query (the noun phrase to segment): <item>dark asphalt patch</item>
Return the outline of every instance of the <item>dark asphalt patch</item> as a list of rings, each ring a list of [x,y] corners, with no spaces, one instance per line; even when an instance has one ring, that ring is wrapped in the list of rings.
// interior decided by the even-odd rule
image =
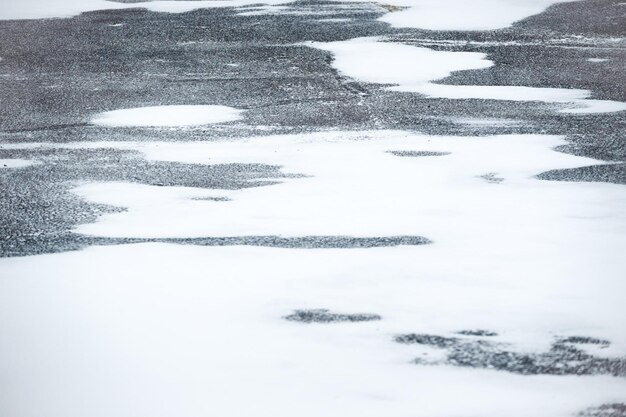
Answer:
[[[395,337],[395,342],[405,344],[417,344],[446,350],[447,355],[446,359],[435,363],[416,358],[413,363],[427,365],[449,365],[463,367],[491,369],[526,375],[597,375],[604,374],[619,377],[626,377],[626,358],[604,358],[595,356],[583,351],[578,345],[599,344],[606,347],[608,342],[586,337],[579,337],[559,339],[554,342],[548,352],[535,354],[514,352],[508,349],[508,345],[493,342],[486,340],[470,340],[462,338],[423,334],[408,334]]]
[[[427,99],[417,94],[390,92],[379,87],[344,78],[331,67],[331,54],[297,44],[306,41],[337,41],[363,36],[387,35],[391,39],[420,45],[416,39],[453,41],[442,49],[487,52],[497,65],[487,70],[458,72],[443,82],[457,84],[525,85],[590,88],[599,98],[624,99],[622,67],[624,52],[614,40],[609,49],[604,38],[589,40],[571,36],[568,44],[561,44],[561,37],[577,34],[554,32],[549,23],[558,24],[560,4],[552,8],[548,20],[499,31],[463,33],[394,29],[376,20],[384,11],[365,2],[351,7],[331,2],[295,2],[288,7],[294,10],[320,9],[329,18],[351,18],[340,25],[329,25],[313,15],[238,16],[238,9],[209,9],[180,14],[153,13],[142,10],[93,11],[74,18],[21,22],[0,22],[0,47],[4,58],[0,73],[0,100],[5,106],[0,128],[6,132],[40,131],[32,140],[60,141],[124,139],[125,135],[110,129],[89,127],[48,134],[46,129],[87,124],[92,115],[102,111],[161,104],[220,104],[249,109],[244,122],[204,127],[187,132],[138,130],[128,132],[126,140],[154,139],[155,133],[162,140],[209,140],[218,137],[257,133],[254,126],[271,127],[276,132],[300,133],[325,128],[358,129],[406,129],[438,134],[464,134],[545,133],[570,135],[589,154],[604,154],[615,161],[626,153],[622,132],[624,117],[617,114],[588,116],[558,115],[552,110],[559,105],[481,100]],[[507,120],[521,118],[528,121],[528,126],[458,126],[450,119],[476,117]],[[612,23],[619,17],[598,14],[592,5],[581,2],[567,8],[578,11],[567,18],[575,20],[588,14]],[[597,43],[604,41],[601,51],[612,56],[601,69],[585,60],[598,54]],[[530,42],[541,43],[533,47],[504,44],[489,45],[483,42]],[[620,25],[613,24],[613,38],[620,36]],[[24,140],[23,135],[11,135],[10,140]],[[126,25],[112,28],[107,25],[120,23]],[[469,41],[483,41],[477,46]]]
[[[208,246],[240,245],[263,246],[286,248],[315,249],[345,249],[368,248],[423,245],[432,243],[429,239],[419,236],[364,237],[342,236],[314,236],[292,237],[268,236],[245,236],[243,237],[211,238],[179,239],[159,239],[159,241],[183,244],[188,244]]]
[[[2,193],[0,200],[0,256],[26,255],[54,251],[53,244],[68,250],[83,247],[88,240],[79,239],[69,232],[75,225],[94,222],[101,214],[124,211],[116,207],[88,203],[71,193],[70,189],[83,182],[121,181],[160,186],[178,186],[211,189],[238,189],[273,185],[284,179],[299,176],[281,173],[280,167],[260,164],[233,164],[209,165],[146,161],[139,152],[111,149],[41,149],[0,150],[0,158],[13,158],[34,159],[41,163],[18,169],[0,169],[0,189]]]
[[[253,246],[298,249],[365,249],[369,248],[422,245],[432,243],[426,238],[419,236],[369,237],[334,236],[309,236],[299,237],[259,236],[219,237],[191,238],[105,238],[79,235],[63,229],[57,225],[56,230],[36,233],[23,233],[14,235],[7,239],[0,240],[0,257],[11,257],[79,250],[91,246],[101,246],[146,243],[164,243],[184,245],[207,246]],[[93,217],[98,213],[98,206],[92,204],[89,208],[93,211]],[[90,213],[87,209],[80,213]],[[102,212],[109,208],[103,207]]]
[[[540,174],[536,177],[543,180],[579,182],[611,182],[626,185],[626,162],[619,164],[610,164],[589,166],[570,169],[554,170],[548,171]]]
[[[585,344],[594,345],[599,345],[608,347],[610,345],[610,341],[591,337],[579,336],[573,336],[571,337],[564,338],[560,340],[560,343],[567,343],[578,344],[587,345]]]
[[[381,316],[374,314],[359,313],[353,314],[344,314],[332,313],[326,309],[314,309],[312,310],[297,310],[292,314],[284,317],[286,320],[307,323],[327,323],[350,322],[364,322],[381,320]]]
[[[450,155],[450,152],[445,152],[425,151],[387,151],[395,156],[404,157],[420,157],[437,156],[441,156]]]
[[[462,330],[457,332],[457,334],[468,336],[490,337],[493,337],[499,335],[495,332],[494,332],[487,330],[478,329],[476,330]]]
[[[426,237],[417,236],[368,237],[328,236],[281,237],[277,236],[213,237],[190,239],[104,239],[78,235],[70,232],[78,224],[92,223],[103,214],[124,211],[124,208],[89,203],[71,193],[70,189],[83,182],[119,181],[158,186],[175,186],[211,189],[238,189],[273,185],[287,178],[300,178],[300,174],[283,174],[281,167],[259,164],[232,164],[208,165],[153,161],[146,161],[139,152],[106,148],[86,149],[37,148],[27,149],[0,150],[0,158],[36,159],[38,164],[18,169],[4,169],[0,171],[0,188],[2,195],[0,202],[0,211],[3,215],[0,225],[0,257],[29,255],[81,249],[91,245],[103,245],[148,242],[161,242],[210,246],[243,245],[314,249],[329,248],[367,248],[409,245],[419,245],[431,243]],[[213,201],[229,201],[223,198],[212,198]]]
[[[485,180],[486,182],[494,184],[498,184],[504,181],[504,179],[500,177],[497,176],[497,173],[487,173],[478,177],[481,178]]]
[[[41,163],[26,168],[2,171],[2,178],[17,184],[27,184],[31,181],[37,181],[46,184],[58,184],[70,182],[104,182],[113,181],[134,182],[151,185],[191,187],[214,189],[240,189],[275,184],[286,178],[298,178],[302,175],[284,174],[279,166],[252,163],[246,164],[237,163],[208,165],[146,160],[140,152],[132,150],[124,150],[109,148],[80,149],[47,148],[43,147],[34,149],[0,149],[0,159],[34,159]]]
[[[590,408],[578,414],[577,413],[577,417],[626,417],[626,403],[614,403],[612,404],[607,404],[596,407]]]

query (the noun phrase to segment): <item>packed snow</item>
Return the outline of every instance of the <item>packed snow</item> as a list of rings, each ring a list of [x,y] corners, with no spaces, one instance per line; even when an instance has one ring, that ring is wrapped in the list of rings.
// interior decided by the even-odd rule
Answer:
[[[626,110],[626,103],[608,100],[590,100],[591,91],[578,89],[544,88],[518,86],[450,85],[431,82],[445,78],[456,71],[483,69],[493,66],[493,62],[487,59],[484,53],[437,51],[432,49],[382,41],[376,38],[359,38],[346,41],[323,43],[315,42],[307,43],[308,46],[331,52],[335,55],[332,65],[345,75],[364,82],[388,85],[390,90],[417,93],[434,98],[459,99],[477,99],[519,101],[536,101],[548,103],[562,103],[567,107],[560,112],[581,114],[614,112]]]
[[[109,127],[169,127],[192,126],[228,122],[235,121],[241,119],[243,111],[231,107],[215,105],[172,105],[168,106],[158,106],[116,110],[102,113],[95,116],[92,120],[92,124]]]

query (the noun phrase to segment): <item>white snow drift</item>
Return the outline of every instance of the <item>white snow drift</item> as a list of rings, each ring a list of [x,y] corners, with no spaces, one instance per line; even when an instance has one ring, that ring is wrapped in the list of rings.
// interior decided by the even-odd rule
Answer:
[[[116,110],[102,113],[97,115],[92,119],[92,123],[97,125],[109,127],[168,127],[191,126],[219,123],[234,121],[241,119],[243,111],[231,107],[215,105],[171,105],[169,106],[158,106]]]
[[[455,99],[480,99],[518,101],[537,101],[549,103],[563,103],[569,106],[560,112],[579,114],[615,112],[626,110],[626,103],[607,100],[590,100],[591,91],[578,89],[541,88],[518,86],[484,86],[436,84],[432,82],[443,79],[455,71],[483,69],[494,65],[483,53],[437,51],[427,48],[380,41],[375,38],[359,38],[347,41],[324,43],[313,42],[305,45],[332,52],[334,56],[332,65],[345,75],[367,83],[389,84],[389,90],[419,93],[429,97]]]

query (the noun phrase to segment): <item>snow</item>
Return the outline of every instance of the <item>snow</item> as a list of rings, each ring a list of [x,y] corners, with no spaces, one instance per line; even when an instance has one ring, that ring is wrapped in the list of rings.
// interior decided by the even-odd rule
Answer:
[[[168,106],[158,106],[116,110],[102,113],[97,115],[92,119],[92,123],[97,125],[109,127],[164,127],[193,126],[234,121],[241,119],[243,111],[232,107],[213,105],[172,105]]]
[[[359,4],[335,5],[330,5],[326,7],[312,6],[302,5],[302,4],[291,6],[270,5],[262,6],[246,7],[238,9],[238,15],[243,16],[259,16],[280,15],[284,16],[288,15],[295,16],[314,16],[335,15],[339,13],[363,13],[364,11],[379,12],[382,10],[380,7],[370,3],[357,3]],[[352,19],[334,19],[316,19],[317,21],[334,22],[345,22]]]
[[[342,23],[349,22],[353,19],[345,18],[327,18],[325,19],[318,19],[316,20],[320,22],[337,23]]]
[[[478,85],[474,86],[462,85],[449,85],[428,83],[420,85],[391,87],[390,90],[412,92],[420,93],[429,97],[455,99],[482,99],[516,101],[569,102],[575,102],[586,99],[590,94],[588,90],[574,89],[548,88],[539,88],[519,86],[494,86]]]
[[[465,207],[453,216],[459,220],[456,238],[463,240],[485,228],[495,227],[495,219],[517,209],[508,207],[515,200],[518,209],[531,203],[547,206],[541,214],[558,223],[560,203],[554,201],[557,195],[577,207],[576,199],[599,192],[612,185],[565,184],[534,181],[531,176],[550,169],[575,167],[600,163],[594,160],[554,152],[550,148],[565,143],[561,138],[548,136],[502,136],[479,138],[438,137],[415,135],[403,132],[373,132],[357,133],[337,132],[324,134],[273,136],[223,142],[175,144],[102,144],[90,145],[141,150],[148,159],[199,164],[260,163],[282,166],[285,172],[308,176],[289,179],[278,185],[237,190],[217,190],[162,187],[125,183],[100,183],[86,184],[75,189],[76,193],[92,202],[128,207],[129,211],[102,216],[98,222],[79,226],[75,231],[86,234],[111,237],[188,237],[280,234],[288,236],[331,235],[379,236],[425,234],[436,239],[449,221],[451,201],[463,202]],[[445,158],[399,158],[387,151],[424,151],[451,152]],[[506,180],[507,186],[494,189],[477,176],[493,172]],[[199,197],[230,198],[229,202],[199,201]],[[506,197],[506,201],[492,201],[496,196]],[[548,219],[544,218],[535,225],[543,225]]]
[[[483,86],[449,85],[429,83],[413,86],[401,86],[388,88],[391,90],[420,93],[428,97],[454,99],[476,99],[518,101],[536,101],[548,103],[564,103],[576,105],[574,107],[558,110],[562,113],[579,114],[588,114],[617,112],[626,110],[626,103],[609,100],[599,100],[587,99],[591,94],[589,90],[553,88],[543,88],[516,86]]]
[[[592,114],[614,112],[622,111],[626,111],[626,103],[622,102],[607,100],[585,100],[583,101],[574,102],[580,107],[573,108],[569,108],[561,110],[562,113],[579,114]]]
[[[543,11],[552,4],[559,3],[566,0],[475,0],[470,3],[464,0],[385,0],[382,4],[399,7],[407,9],[385,14],[379,19],[396,27],[405,27],[436,30],[490,30],[508,27],[514,22]],[[122,3],[104,0],[22,0],[5,2],[0,9],[0,20],[54,18],[72,17],[84,12],[101,10],[141,8],[156,12],[181,13],[207,8],[228,7],[243,7],[256,4],[277,5],[289,3],[289,0],[217,0],[213,1],[197,0],[162,0],[131,3]]]
[[[357,38],[352,40],[326,43],[314,42],[305,43],[305,45],[334,53],[333,66],[347,76],[370,83],[389,84],[397,84],[405,88],[448,77],[453,71],[490,68],[494,63],[486,58],[486,53],[436,51],[431,49],[389,42],[382,42],[377,38]]]
[[[551,5],[570,0],[474,0],[470,1],[464,0],[391,0],[384,3],[399,7],[406,7],[406,9],[384,15],[380,20],[398,28],[413,28],[433,30],[469,31],[502,29],[510,26],[515,22],[542,12]]]
[[[589,62],[596,63],[598,63],[605,62],[609,60],[605,58],[590,58],[586,60]]]
[[[480,264],[468,257],[440,258],[435,247],[356,250],[304,250],[243,247],[208,248],[157,244],[144,244],[113,247],[96,247],[78,252],[3,260],[0,264],[0,330],[4,340],[0,347],[2,382],[0,414],[17,417],[94,417],[167,416],[194,417],[200,415],[286,417],[290,416],[441,417],[476,415],[487,417],[568,417],[589,406],[626,400],[626,380],[606,377],[520,376],[496,371],[417,365],[409,363],[421,350],[392,342],[394,333],[412,331],[451,332],[479,324],[503,332],[502,342],[548,335],[548,331],[570,332],[580,330],[605,333],[594,325],[619,302],[615,283],[597,292],[607,280],[602,273],[569,275],[582,262],[572,255],[573,265],[562,271],[568,260],[541,258],[533,262],[520,259],[505,270],[474,269]],[[382,314],[381,322],[304,325],[281,319],[295,308],[324,307],[346,312],[363,311]]]
[[[460,99],[476,99],[518,101],[533,101],[570,104],[574,107],[559,110],[564,113],[590,114],[622,111],[626,110],[626,103],[607,100],[590,100],[591,91],[578,89],[544,88],[517,86],[483,86],[438,84],[431,82],[445,78],[455,71],[484,69],[490,67],[494,64],[482,53],[438,51],[427,48],[382,41],[375,38],[358,38],[353,40],[327,43],[309,43],[305,45],[334,53],[334,59],[332,65],[345,75],[363,82],[392,85],[388,89],[395,91],[418,93],[433,98]]]
[[[156,12],[175,13],[184,13],[199,9],[225,7],[239,7],[254,4],[259,4],[259,0],[217,0],[213,1],[193,0],[163,0],[129,3],[125,3],[103,0],[20,0],[18,1],[4,1],[0,10],[0,20],[29,19],[56,18],[62,18],[75,16],[85,12],[103,10],[141,8]],[[289,0],[263,0],[262,4],[276,4],[287,3]]]
[[[417,316],[421,331],[453,331],[453,327],[485,328],[509,333],[509,341],[528,343],[533,350],[558,332],[582,332],[614,342],[622,354],[626,353],[626,335],[616,317],[623,317],[626,312],[619,295],[626,284],[620,277],[626,262],[620,254],[626,242],[626,188],[613,184],[539,181],[533,176],[546,170],[591,165],[601,162],[557,152],[552,149],[566,142],[560,136],[514,135],[483,137],[438,137],[396,131],[334,132],[249,138],[203,143],[104,143],[71,145],[140,150],[148,160],[206,164],[261,163],[283,166],[283,172],[305,174],[306,177],[286,179],[282,184],[239,190],[217,190],[121,183],[88,183],[73,190],[87,201],[128,208],[125,212],[102,215],[96,222],[79,226],[76,233],[107,237],[181,237],[270,235],[291,236],[339,235],[372,236],[419,235],[431,239],[435,243],[420,247],[388,248],[364,257],[381,261],[380,269],[337,267],[339,271],[351,271],[345,278],[318,277],[329,286],[319,300],[303,306],[372,312],[406,322],[388,331],[400,332],[414,325]],[[333,281],[339,287],[361,279],[369,283],[368,298],[352,306],[344,304],[344,296],[330,296]],[[422,157],[397,157],[388,151],[450,152],[446,156]],[[397,265],[397,283],[382,269],[384,265]],[[480,177],[491,172],[504,181],[495,184]],[[403,287],[411,277],[421,277],[413,290]],[[300,264],[295,251],[284,262]],[[197,200],[203,197],[227,197],[228,201]],[[465,295],[449,290],[449,285],[462,287]],[[455,300],[450,306],[440,300]]]
[[[113,148],[140,151],[147,160],[202,164],[259,163],[281,166],[284,172],[304,175],[274,185],[238,190],[162,187],[120,182],[79,184],[72,192],[87,201],[126,208],[77,227],[74,232],[92,236],[142,238],[272,235],[291,236],[337,235],[375,237],[418,234],[434,241],[430,245],[366,249],[288,249],[249,247],[202,247],[151,243],[90,248],[81,251],[0,260],[0,415],[16,417],[152,416],[367,417],[567,417],[591,406],[626,401],[626,380],[602,376],[523,376],[490,370],[414,365],[411,361],[428,350],[392,342],[395,335],[415,332],[449,336],[460,329],[486,329],[499,333],[495,340],[514,351],[543,352],[557,336],[592,336],[612,341],[610,355],[626,356],[624,325],[625,303],[626,190],[622,185],[539,181],[533,176],[545,170],[593,165],[601,161],[556,152],[553,148],[566,143],[562,137],[539,135],[475,137],[430,136],[398,131],[330,132],[194,142],[114,142],[66,144],[6,144],[3,149],[66,148]],[[451,86],[432,83],[460,70],[483,69],[493,65],[484,54],[447,52],[359,38],[352,41],[310,45],[335,53],[335,66],[345,75],[396,90],[452,99],[483,99],[561,103],[566,113],[588,113],[624,110],[624,103],[589,99],[589,91],[517,86]],[[395,26],[461,30],[496,29],[543,10],[555,0],[479,1],[394,0],[394,5],[410,7],[382,17]],[[109,127],[189,126],[240,120],[243,111],[226,106],[161,106],[109,111],[95,116],[92,123]],[[3,5],[0,18],[62,17],[96,9],[142,7],[174,14],[200,8],[249,5],[254,1],[170,1],[122,4],[99,0],[23,1]],[[302,308],[327,308],[334,312],[381,314],[382,321],[308,326],[287,321],[282,317]],[[446,155],[426,157],[396,156],[393,152],[438,152]],[[0,160],[9,167],[28,166],[29,160]],[[486,175],[503,180],[499,184],[485,180]],[[462,123],[499,123],[466,119]]]
[[[36,163],[32,160],[18,159],[0,159],[0,169],[7,168],[21,168],[30,166]]]
[[[515,126],[528,125],[530,122],[522,120],[512,119],[499,119],[477,118],[451,118],[452,121],[457,123],[476,126],[501,126],[505,127],[510,126]]]
[[[626,380],[604,376],[523,376],[489,370],[414,365],[410,361],[430,350],[392,342],[395,335],[415,332],[448,336],[462,329],[487,329],[499,334],[494,340],[519,352],[545,352],[556,336],[591,336],[612,341],[612,356],[626,355],[626,334],[618,317],[626,317],[623,249],[626,244],[626,189],[619,185],[538,181],[531,176],[544,170],[593,164],[599,161],[559,153],[551,149],[564,143],[561,137],[529,135],[481,137],[436,137],[396,131],[338,132],[246,138],[211,142],[117,142],[37,145],[46,147],[127,149],[140,151],[150,160],[211,164],[254,162],[281,165],[284,171],[309,175],[285,180],[282,184],[242,190],[217,190],[120,183],[93,183],[80,186],[74,191],[85,199],[128,208],[127,212],[102,216],[97,222],[80,226],[76,231],[101,236],[183,237],[267,234],[287,236],[341,234],[359,236],[424,235],[434,241],[429,245],[366,249],[291,249],[248,247],[207,247],[152,244],[92,247],[82,251],[0,260],[0,375],[0,414],[18,417],[147,416],[282,416],[449,417],[472,414],[487,417],[567,417],[593,405],[626,401]],[[327,308],[336,313],[377,313],[383,318],[376,322],[302,325],[282,319],[296,309]],[[397,157],[387,151],[451,152],[433,157]],[[495,185],[479,177],[490,171],[503,180]],[[227,196],[231,201],[199,201],[195,198]]]

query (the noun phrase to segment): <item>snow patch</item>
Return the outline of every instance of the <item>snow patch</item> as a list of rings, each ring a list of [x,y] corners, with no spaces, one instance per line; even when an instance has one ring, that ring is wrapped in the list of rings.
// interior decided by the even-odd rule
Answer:
[[[505,127],[526,125],[531,122],[521,120],[513,119],[500,119],[478,118],[452,118],[451,120],[456,123],[473,126]]]
[[[559,3],[566,0],[475,0],[470,3],[464,0],[386,0],[379,3],[406,9],[386,14],[379,19],[396,27],[407,27],[436,30],[489,30],[503,28],[509,26],[514,22],[529,16],[540,13],[552,4]],[[88,11],[141,8],[156,12],[181,13],[202,9],[225,7],[242,7],[259,4],[274,5],[289,3],[289,0],[209,0],[163,0],[123,3],[104,0],[21,0],[19,1],[5,1],[0,10],[0,20],[55,18],[72,17]]]
[[[503,352],[545,352],[559,337],[584,336],[609,341],[612,355],[626,356],[626,335],[619,317],[626,316],[623,248],[626,244],[626,187],[610,184],[539,181],[531,177],[544,170],[593,164],[599,161],[558,153],[551,148],[565,143],[562,137],[530,135],[479,137],[436,137],[396,131],[374,131],[272,136],[199,143],[81,143],[44,146],[75,148],[114,148],[141,151],[147,159],[201,164],[262,163],[282,166],[284,171],[309,175],[269,186],[240,190],[219,190],[120,183],[92,183],[74,190],[89,201],[128,207],[128,212],[102,216],[97,223],[80,226],[78,232],[102,236],[175,236],[314,235],[394,236],[415,233],[433,239],[431,245],[360,249],[290,249],[247,247],[203,247],[154,244],[96,247],[77,252],[0,260],[0,372],[9,381],[0,392],[0,415],[93,416],[285,416],[442,417],[469,415],[491,417],[569,417],[592,405],[626,400],[626,380],[607,376],[524,376],[490,370],[418,365],[411,362],[436,363],[443,359],[437,349],[393,342],[398,335],[419,334],[453,336],[461,329],[484,329]],[[326,310],[346,318],[362,312],[382,317],[376,321],[304,324],[283,319],[296,311]],[[443,157],[410,158],[394,156],[391,152],[451,152]],[[496,185],[478,177],[487,171],[504,180]],[[197,200],[220,196],[227,201]]]
[[[91,202],[127,207],[128,211],[103,215],[96,223],[79,225],[75,232],[104,237],[181,237],[273,235],[292,236],[334,235],[355,236],[419,235],[438,242],[442,239],[462,245],[475,245],[480,236],[491,236],[484,244],[489,246],[493,239],[509,240],[509,218],[520,218],[517,240],[533,242],[532,236],[543,235],[546,223],[559,230],[580,231],[583,226],[562,214],[563,204],[571,208],[571,216],[583,205],[599,215],[615,205],[585,202],[609,199],[618,205],[623,203],[623,188],[610,184],[585,184],[539,181],[531,177],[546,170],[577,167],[601,162],[556,152],[551,148],[565,143],[561,138],[551,136],[519,135],[476,138],[440,137],[381,131],[358,133],[343,132],[246,138],[224,142],[174,144],[166,143],[147,144],[109,143],[83,145],[139,150],[150,160],[205,164],[254,163],[282,166],[284,172],[305,175],[273,185],[237,190],[216,190],[120,183],[92,183],[75,188],[76,193]],[[450,152],[441,158],[399,158],[393,151]],[[497,190],[480,178],[486,172],[495,172],[504,180]],[[229,201],[197,200],[201,197],[218,197]]]
[[[318,22],[341,23],[343,23],[352,21],[352,19],[346,18],[327,18],[325,19],[317,19]]]
[[[104,10],[142,8],[154,12],[177,13],[183,13],[201,9],[225,7],[239,7],[254,4],[259,4],[259,0],[217,0],[213,1],[193,0],[162,0],[126,3],[102,0],[20,0],[3,2],[0,12],[0,20],[36,19],[51,18],[63,18],[76,16],[84,12]],[[287,0],[263,0],[262,4],[276,4],[287,3]]]
[[[626,102],[622,102],[607,100],[589,100],[571,102],[579,107],[560,110],[561,113],[580,114],[593,114],[626,111]]]
[[[414,28],[432,30],[470,31],[503,29],[510,26],[515,22],[530,16],[541,13],[553,4],[565,2],[569,0],[446,0],[385,0],[379,2],[389,5],[405,9],[386,14],[379,19],[394,27],[405,28]]]
[[[359,38],[354,40],[326,43],[306,43],[310,46],[334,53],[333,66],[346,76],[368,83],[391,84],[387,89],[395,91],[419,93],[431,98],[460,99],[476,99],[518,101],[536,101],[548,103],[566,103],[576,106],[560,111],[566,113],[576,113],[581,114],[614,112],[626,110],[626,103],[606,100],[589,100],[591,92],[587,90],[576,89],[542,88],[519,86],[478,86],[438,84],[431,82],[445,78],[455,71],[483,69],[494,65],[483,53],[436,51],[431,49],[388,42],[380,42],[374,38]]]
[[[109,127],[165,127],[194,126],[235,121],[241,119],[243,111],[232,107],[212,105],[173,105],[169,106],[159,106],[117,110],[102,113],[97,115],[92,119],[92,123],[97,125]]]
[[[326,43],[314,42],[308,42],[304,45],[331,52],[334,54],[333,66],[345,75],[368,83],[389,84],[396,84],[403,88],[407,88],[447,77],[454,71],[482,69],[493,66],[493,62],[487,59],[485,53],[436,51],[432,49],[389,42],[379,42],[379,38],[357,38],[352,40]]]
[[[395,343],[394,336],[415,331],[449,335],[459,329],[483,327],[499,332],[499,343],[530,342],[533,350],[553,341],[552,332],[575,331],[610,336],[624,333],[615,317],[624,317],[623,280],[605,274],[608,264],[598,264],[600,270],[589,270],[588,258],[573,252],[563,259],[541,254],[548,241],[529,253],[523,248],[509,248],[509,257],[501,259],[494,253],[443,253],[434,246],[419,248],[385,248],[362,250],[303,250],[244,247],[213,248],[159,244],[96,247],[78,252],[0,260],[0,368],[7,383],[0,392],[1,416],[102,417],[218,415],[222,416],[381,417],[444,417],[468,415],[490,417],[569,417],[592,405],[626,400],[626,380],[604,376],[525,376],[487,370],[411,364],[417,355],[437,362],[439,349]],[[308,325],[282,319],[296,310],[323,308],[342,315],[366,311],[382,316],[382,321]],[[506,247],[503,242],[494,241],[491,249]],[[581,248],[596,242],[570,242]],[[624,262],[618,259],[614,267],[623,271]]]
[[[31,166],[35,164],[36,162],[32,160],[18,159],[0,159],[0,169],[5,168],[21,168]]]
[[[247,7],[239,9],[238,16],[265,16],[280,15],[285,16],[289,15],[294,16],[327,16],[345,13],[379,12],[382,8],[371,3],[357,3],[359,4],[338,5],[308,6],[300,4],[295,6],[268,5],[264,6]],[[349,21],[352,19],[338,19],[331,18],[327,19],[316,19],[319,21]]]
[[[481,99],[515,101],[527,101],[560,102],[566,103],[571,102],[576,102],[586,99],[590,94],[589,90],[573,89],[549,88],[541,88],[518,86],[487,86],[479,85],[475,86],[461,85],[451,85],[428,83],[417,85],[402,85],[388,88],[393,91],[416,92],[431,97],[437,98],[458,99]]]

